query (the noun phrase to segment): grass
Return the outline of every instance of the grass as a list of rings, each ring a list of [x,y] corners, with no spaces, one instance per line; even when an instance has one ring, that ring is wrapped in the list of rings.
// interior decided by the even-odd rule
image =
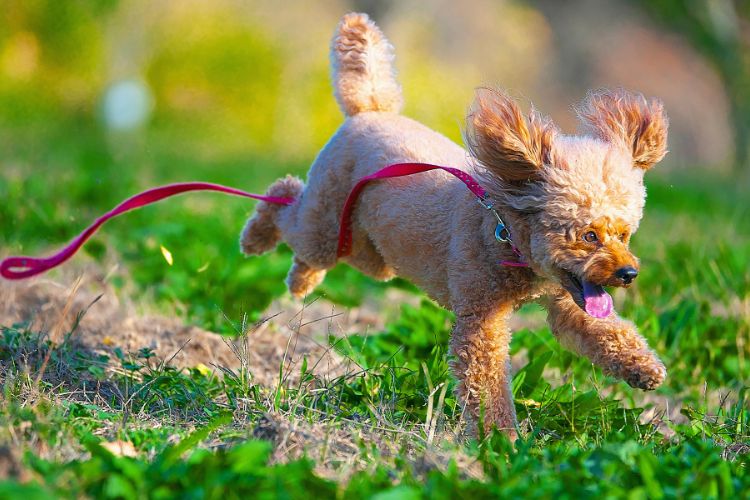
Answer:
[[[129,353],[115,347],[105,352],[84,349],[77,343],[76,320],[59,327],[26,322],[1,325],[0,346],[2,397],[0,420],[0,496],[7,498],[90,497],[123,498],[318,497],[437,498],[507,496],[539,497],[738,498],[750,491],[748,460],[750,446],[750,280],[750,216],[743,187],[718,178],[672,173],[649,175],[647,214],[632,244],[644,263],[636,289],[614,294],[619,311],[636,322],[670,370],[665,386],[647,396],[603,375],[593,365],[558,346],[532,305],[520,311],[526,325],[513,336],[514,392],[523,435],[514,447],[496,432],[468,441],[459,436],[463,422],[447,367],[446,348],[452,318],[405,282],[377,283],[344,266],[330,273],[318,295],[355,312],[372,306],[386,321],[375,332],[359,327],[336,332],[336,317],[311,326],[351,368],[343,373],[317,373],[314,358],[279,362],[274,384],[261,384],[242,347],[235,365],[212,370],[202,365],[181,369],[160,361],[148,345]],[[254,349],[255,323],[284,291],[283,280],[292,256],[287,248],[253,260],[240,257],[236,237],[252,207],[246,200],[194,194],[131,214],[108,225],[73,263],[98,270],[121,300],[230,336],[240,331],[239,345]],[[183,155],[169,140],[121,153],[93,128],[82,127],[73,140],[66,125],[34,135],[15,127],[13,140],[0,140],[8,153],[0,170],[0,237],[1,253],[43,253],[66,242],[93,218],[128,195],[155,184],[193,179],[220,182],[258,192],[282,172],[304,173],[305,165],[281,165],[268,158],[201,159]],[[69,316],[96,314],[97,303],[87,310],[69,310]],[[393,290],[408,303],[400,307],[391,300]],[[161,246],[171,251],[173,265],[166,264]],[[66,274],[53,271],[52,278],[69,284]],[[101,332],[116,340],[118,331]]]

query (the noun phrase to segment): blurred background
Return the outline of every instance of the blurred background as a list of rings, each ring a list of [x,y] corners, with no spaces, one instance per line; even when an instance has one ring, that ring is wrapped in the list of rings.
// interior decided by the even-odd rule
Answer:
[[[405,95],[405,113],[460,142],[464,117],[476,86],[501,86],[552,117],[566,133],[577,131],[572,107],[592,88],[622,86],[663,100],[670,118],[670,155],[647,178],[650,197],[644,227],[634,243],[656,274],[666,258],[674,261],[676,274],[688,267],[696,270],[673,300],[711,280],[730,308],[750,308],[746,249],[749,238],[746,197],[750,176],[750,2],[738,0],[588,0],[492,1],[336,0],[316,1],[164,0],[2,0],[0,19],[0,244],[1,253],[42,253],[69,240],[99,214],[132,193],[161,183],[194,180],[220,182],[260,192],[275,178],[288,172],[303,175],[314,157],[342,121],[329,84],[328,42],[342,14],[353,10],[369,12],[396,47],[396,64]],[[289,264],[289,249],[248,261],[239,255],[236,237],[253,204],[207,194],[194,194],[114,221],[84,248],[90,260],[78,256],[69,266],[96,260],[109,280],[165,300],[215,327],[225,312],[232,317],[261,310],[284,291],[283,278]],[[322,290],[332,300],[353,305],[379,285],[341,268],[330,275]],[[713,258],[721,275],[714,276],[704,264]],[[162,248],[172,253],[167,263]],[[733,256],[729,266],[724,250]]]
[[[211,162],[260,155],[291,162],[309,162],[341,121],[329,85],[328,44],[339,17],[348,10],[368,11],[396,46],[398,74],[406,96],[406,113],[459,141],[462,120],[476,85],[502,86],[532,102],[570,133],[577,125],[570,108],[592,88],[621,86],[663,99],[671,119],[669,167],[729,172],[747,169],[750,130],[750,2],[738,0],[582,0],[533,2],[478,0],[432,2],[380,0],[335,1],[193,0],[167,1],[133,0],[72,1],[36,0],[4,0],[0,20],[0,137],[5,160],[24,146],[34,149],[60,135],[101,134],[114,156],[165,152]]]

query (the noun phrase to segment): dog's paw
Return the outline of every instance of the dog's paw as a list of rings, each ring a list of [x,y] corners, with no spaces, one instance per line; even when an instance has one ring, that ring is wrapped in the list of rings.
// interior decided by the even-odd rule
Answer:
[[[649,351],[637,352],[624,368],[622,378],[632,387],[644,390],[654,390],[662,384],[667,374],[664,364]]]
[[[322,282],[326,274],[326,270],[312,268],[303,262],[295,259],[294,263],[287,276],[286,283],[291,294],[297,299],[301,299],[313,292],[316,287]]]

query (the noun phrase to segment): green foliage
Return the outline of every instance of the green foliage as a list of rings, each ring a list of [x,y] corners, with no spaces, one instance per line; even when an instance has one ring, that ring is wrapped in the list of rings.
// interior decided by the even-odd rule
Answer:
[[[300,498],[306,495],[329,497],[335,495],[336,485],[313,474],[311,461],[305,459],[275,466],[268,465],[271,448],[268,442],[251,440],[229,449],[210,452],[204,449],[191,449],[222,423],[222,419],[218,419],[175,444],[165,449],[150,461],[114,455],[90,436],[84,441],[91,458],[60,465],[29,457],[31,466],[49,480],[45,485],[48,493],[67,497],[122,498],[127,499],[150,498],[262,498]],[[35,484],[32,491],[39,490]]]
[[[362,369],[361,375],[353,378],[348,377],[347,383],[337,388],[339,404],[354,415],[362,411],[373,416],[385,411],[395,420],[424,422],[427,414],[427,400],[435,396],[435,392],[445,386],[446,411],[451,412],[455,409],[455,400],[452,396],[453,381],[450,376],[447,360],[447,347],[452,315],[424,299],[419,308],[407,305],[402,306],[400,316],[387,326],[387,331],[377,334],[348,335],[344,340],[332,338],[331,342],[337,350],[357,363]]]
[[[269,464],[271,445],[263,441],[249,440],[237,445],[212,451],[194,447],[227,422],[225,415],[215,419],[174,445],[170,445],[150,459],[116,456],[100,445],[92,435],[83,436],[82,442],[90,454],[89,458],[62,463],[48,462],[28,453],[26,460],[44,481],[23,485],[9,482],[0,485],[0,490],[10,495],[28,494],[37,499],[43,493],[74,497],[84,495],[99,498],[223,498],[239,498],[251,494],[255,498],[299,498],[310,495],[332,498],[370,497],[377,494],[379,498],[466,498],[472,495],[491,495],[545,498],[555,495],[597,497],[706,498],[734,498],[750,486],[750,478],[742,472],[745,462],[723,460],[721,447],[714,441],[683,436],[677,444],[650,442],[628,436],[627,430],[600,444],[568,441],[537,443],[532,436],[511,446],[504,435],[494,432],[472,447],[489,481],[465,478],[453,462],[444,470],[432,469],[421,479],[407,469],[398,472],[378,464],[374,473],[359,472],[345,485],[338,485],[316,475],[309,459],[294,460],[284,464]],[[392,480],[394,472],[398,475],[400,484],[394,487]]]
[[[401,306],[399,315],[394,322],[388,324],[384,332],[374,335],[361,334],[348,336],[345,342],[336,343],[343,353],[352,356],[362,367],[369,367],[378,364],[392,361],[399,365],[404,365],[413,370],[418,370],[421,363],[429,359],[436,346],[446,346],[448,342],[453,318],[452,314],[438,307],[428,300],[423,300],[418,308],[407,304]]]

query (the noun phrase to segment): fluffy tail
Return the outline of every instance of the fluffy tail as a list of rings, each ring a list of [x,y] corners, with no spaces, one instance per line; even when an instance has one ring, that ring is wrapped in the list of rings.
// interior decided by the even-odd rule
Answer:
[[[240,240],[241,250],[248,255],[259,255],[271,250],[280,242],[282,235],[277,223],[277,214],[287,206],[260,201],[256,206],[255,214],[248,220],[242,232]],[[288,197],[299,198],[305,186],[299,178],[287,176],[273,183],[266,192],[268,196]]]
[[[380,30],[369,18],[366,14],[351,13],[344,16],[339,24],[331,46],[331,56],[335,94],[338,103],[345,115],[350,116],[366,111],[399,112],[402,105],[401,89],[395,78],[393,48]]]

